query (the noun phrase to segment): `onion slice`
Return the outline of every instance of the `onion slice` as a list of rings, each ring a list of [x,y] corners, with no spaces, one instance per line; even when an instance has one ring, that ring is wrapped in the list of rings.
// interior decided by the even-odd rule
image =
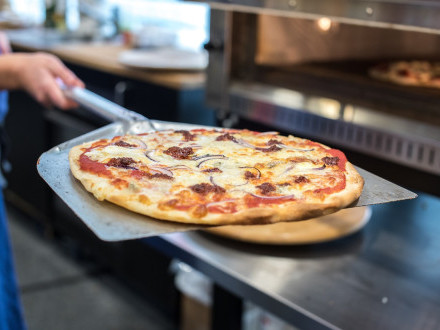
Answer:
[[[294,194],[281,196],[265,196],[257,195],[252,193],[248,193],[252,196],[258,198],[271,200],[282,199],[286,199],[295,198],[295,196]]]
[[[154,150],[150,150],[150,151],[145,152],[145,156],[150,160],[154,162],[158,162],[158,161],[154,159],[149,155],[154,152]]]
[[[227,157],[225,156],[212,156],[214,157],[207,158],[198,163],[196,166],[198,169],[204,162],[214,159],[227,159]]]
[[[282,172],[279,176],[281,176],[285,174],[294,168],[296,166],[291,165],[293,166],[290,166]]]
[[[192,157],[191,160],[200,160],[200,159],[216,157],[222,158],[226,158],[226,156],[219,154],[207,154],[205,155]]]
[[[149,166],[149,169],[153,171],[158,172],[162,174],[164,174],[168,176],[173,177],[173,172],[166,168],[153,166]]]
[[[141,140],[139,139],[132,139],[132,141],[137,142],[135,143],[139,144],[140,148],[143,149],[148,149],[147,145]]]
[[[316,168],[311,169],[313,170],[324,170],[326,167],[325,163],[323,166]]]
[[[316,150],[314,148],[308,149],[294,148],[296,147],[287,146],[283,144],[277,144],[279,147],[284,148],[290,150],[298,151],[303,152],[308,152]]]

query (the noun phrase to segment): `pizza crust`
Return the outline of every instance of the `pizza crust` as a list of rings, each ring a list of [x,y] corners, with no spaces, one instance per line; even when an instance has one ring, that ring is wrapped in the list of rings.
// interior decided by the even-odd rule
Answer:
[[[267,224],[288,221],[298,221],[328,215],[348,206],[358,199],[361,194],[364,183],[363,179],[350,162],[346,163],[346,188],[332,195],[326,195],[323,200],[313,200],[307,203],[300,201],[290,201],[279,204],[264,205],[241,210],[235,213],[214,213],[208,212],[204,217],[193,217],[191,212],[174,209],[160,209],[156,203],[148,203],[149,198],[148,194],[143,194],[143,198],[127,189],[119,189],[109,184],[107,178],[97,176],[80,169],[79,159],[82,153],[94,143],[90,142],[79,146],[73,147],[69,154],[70,166],[73,176],[81,182],[87,191],[92,193],[99,201],[106,200],[132,211],[158,219],[186,223],[207,225],[248,224]],[[150,194],[155,194],[153,189]]]

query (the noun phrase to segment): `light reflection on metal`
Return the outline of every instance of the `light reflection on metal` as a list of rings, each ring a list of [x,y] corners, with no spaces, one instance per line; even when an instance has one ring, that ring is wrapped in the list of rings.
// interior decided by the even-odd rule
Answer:
[[[436,126],[376,111],[372,109],[357,106],[353,104],[345,104],[333,99],[324,98],[317,96],[304,94],[301,99],[299,92],[255,83],[251,84],[235,82],[229,88],[230,111],[241,117],[256,121],[290,133],[320,139],[362,152],[373,155],[431,173],[440,174],[440,129]]]
[[[356,0],[309,0],[305,1],[253,0],[209,0],[210,7],[221,10],[294,17],[309,19],[318,19],[321,17],[326,17],[338,22],[360,25],[416,31],[440,34],[440,6],[437,1],[416,1],[396,0],[390,1],[378,0],[369,2]]]

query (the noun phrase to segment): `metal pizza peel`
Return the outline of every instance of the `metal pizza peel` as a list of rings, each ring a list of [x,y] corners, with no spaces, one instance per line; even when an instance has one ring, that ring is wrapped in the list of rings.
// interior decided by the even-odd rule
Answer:
[[[105,138],[111,138],[117,135],[134,134],[155,130],[178,129],[192,129],[206,126],[151,120],[139,114],[124,108],[83,88],[74,87],[65,90],[66,95],[91,111],[113,122],[108,125],[63,143],[43,153],[38,160],[37,169],[40,175],[54,191],[93,232],[101,239],[105,241],[117,241],[144,238],[168,233],[208,228],[203,225],[191,225],[159,220],[130,211],[106,201],[100,202],[92,194],[85,190],[81,183],[72,176],[68,159],[68,154],[71,147],[93,140]],[[416,194],[369,172],[355,166],[365,181],[364,189],[359,199],[349,207],[364,206],[398,201],[416,198]]]

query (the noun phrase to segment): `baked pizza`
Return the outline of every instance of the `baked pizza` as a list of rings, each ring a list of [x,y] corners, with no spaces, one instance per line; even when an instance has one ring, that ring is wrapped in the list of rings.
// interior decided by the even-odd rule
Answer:
[[[128,209],[157,219],[198,224],[260,224],[299,220],[329,214],[347,206],[359,198],[363,187],[363,179],[342,152],[319,143],[292,136],[282,136],[275,132],[260,132],[232,129],[195,129],[191,130],[171,130],[157,131],[134,135],[117,136],[111,139],[102,139],[73,147],[69,154],[70,167],[74,176],[100,201],[106,200]]]
[[[440,88],[440,62],[420,61],[395,61],[393,62],[381,63],[371,68],[369,71],[370,76],[377,79],[391,82],[402,85],[416,86],[425,87]]]

